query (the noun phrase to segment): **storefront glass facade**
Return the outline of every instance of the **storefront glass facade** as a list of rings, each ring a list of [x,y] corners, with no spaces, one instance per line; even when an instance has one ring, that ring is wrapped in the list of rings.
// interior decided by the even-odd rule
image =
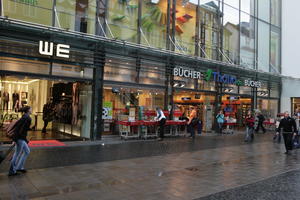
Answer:
[[[36,0],[28,1],[18,1],[2,0],[3,11],[1,15],[10,18],[50,26],[58,27],[63,29],[104,36],[108,38],[140,44],[154,48],[171,50],[181,54],[201,57],[213,60],[218,60],[268,72],[280,73],[280,51],[281,29],[281,0],[210,0],[190,1],[180,0],[175,3],[171,0],[151,0],[143,1],[133,0],[129,1],[115,0],[95,0],[89,1],[85,0],[41,1]]]
[[[280,98],[280,78],[270,73],[261,73],[257,70],[280,73],[280,24],[273,10],[277,10],[278,1],[268,1],[270,13],[261,13],[260,10],[266,6],[256,0],[241,1],[237,0],[177,1],[166,0],[132,1],[89,1],[81,0],[49,1],[47,5],[36,1],[8,1],[3,1],[3,16],[13,19],[37,23],[28,25],[10,23],[1,18],[1,30],[5,36],[0,38],[0,70],[3,81],[14,81],[12,77],[16,76],[29,77],[30,81],[36,79],[48,85],[44,95],[45,99],[39,104],[46,104],[49,98],[54,98],[56,85],[60,85],[67,90],[58,92],[59,98],[64,99],[71,105],[72,113],[79,113],[71,116],[71,121],[55,126],[54,122],[49,126],[51,130],[64,130],[65,133],[81,137],[95,139],[102,134],[118,134],[118,120],[137,120],[152,119],[156,107],[160,107],[168,113],[168,117],[174,119],[173,113],[179,110],[183,118],[188,115],[191,107],[196,107],[199,119],[204,120],[203,130],[210,131],[215,126],[215,114],[222,109],[228,118],[241,126],[247,110],[261,109],[270,119],[277,112]],[[24,10],[26,6],[37,13],[27,18],[21,17],[24,13],[14,11],[14,8]],[[48,9],[50,13],[46,22],[40,15],[39,9]],[[81,128],[73,126],[73,120],[77,121]],[[74,86],[79,88],[75,92],[68,90]],[[41,107],[36,108],[36,113],[42,112]],[[52,25],[61,29],[49,29]],[[36,24],[46,25],[48,27],[40,27]],[[76,102],[72,96],[76,93]],[[9,27],[16,26],[18,30]],[[211,62],[217,60],[222,62]],[[264,112],[268,109],[269,113]]]

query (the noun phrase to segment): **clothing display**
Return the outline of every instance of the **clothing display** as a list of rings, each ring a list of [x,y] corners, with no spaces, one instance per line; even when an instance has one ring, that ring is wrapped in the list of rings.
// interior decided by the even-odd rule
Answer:
[[[53,102],[50,102],[46,103],[43,107],[43,117],[44,125],[42,131],[42,133],[46,133],[46,129],[49,122],[53,121],[55,116],[55,104]]]
[[[7,92],[3,92],[2,98],[3,108],[1,109],[5,110],[8,110],[9,97],[9,93]]]
[[[12,109],[15,109],[16,107],[16,103],[18,103],[19,99],[19,93],[15,92],[12,94],[13,105],[12,103]]]
[[[78,114],[79,104],[79,83],[73,83],[72,92],[72,123],[73,125],[77,125],[78,120],[78,116],[79,112]]]

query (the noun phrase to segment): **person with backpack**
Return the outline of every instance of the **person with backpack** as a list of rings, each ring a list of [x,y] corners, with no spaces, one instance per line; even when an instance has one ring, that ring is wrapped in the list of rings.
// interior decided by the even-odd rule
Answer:
[[[296,136],[297,134],[297,130],[296,123],[294,118],[290,117],[288,112],[287,110],[284,114],[284,118],[280,120],[280,125],[279,123],[278,131],[282,131],[282,133],[285,145],[286,150],[285,154],[289,154],[289,151],[293,149],[293,136]]]
[[[216,117],[217,120],[219,133],[222,134],[223,126],[225,120],[224,119],[224,115],[222,110],[220,110]]]
[[[258,112],[257,114],[258,122],[257,126],[255,130],[256,133],[258,133],[261,126],[263,133],[267,132],[266,131],[266,130],[263,125],[263,123],[265,120],[265,118],[261,112]]]
[[[24,113],[22,117],[15,123],[13,131],[14,133],[11,138],[13,138],[12,139],[16,145],[15,150],[11,163],[8,176],[14,176],[20,174],[17,172],[26,173],[24,166],[26,160],[29,155],[30,151],[28,144],[27,135],[28,130],[30,130],[31,120],[30,114],[32,113],[32,110],[30,106],[26,106],[20,109],[20,111]]]
[[[254,137],[254,129],[255,119],[252,115],[251,111],[248,111],[247,115],[245,119],[246,130],[245,141],[246,142],[253,141]]]

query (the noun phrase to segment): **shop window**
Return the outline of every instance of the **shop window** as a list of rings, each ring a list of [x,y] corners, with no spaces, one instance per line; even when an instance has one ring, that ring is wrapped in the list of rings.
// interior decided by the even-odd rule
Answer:
[[[278,113],[278,100],[261,99],[259,97],[257,103],[258,108],[262,113],[267,121],[269,121],[271,119],[275,119]]]
[[[2,0],[4,16],[14,19],[40,24],[51,26],[52,24],[52,14],[53,0],[41,1],[31,0],[33,1],[20,1]]]
[[[31,123],[32,130],[29,131],[29,136],[32,140],[51,139],[71,139],[90,138],[91,108],[91,103],[92,95],[91,84],[80,82],[57,81],[35,78],[16,76],[1,76],[0,83],[1,92],[0,103],[0,116],[3,123],[13,117],[19,118],[22,115],[18,112],[20,108],[27,105],[32,107],[32,125]],[[0,140],[2,141],[7,139],[4,132],[0,130]]]
[[[158,107],[164,108],[164,90],[158,89],[134,88],[130,88],[118,86],[104,86],[104,93],[103,102],[104,108],[107,112],[104,117],[104,134],[118,134],[119,130],[119,126],[117,126],[117,121],[124,121],[148,120],[153,119],[154,115],[147,115],[150,113],[155,113],[155,108]]]

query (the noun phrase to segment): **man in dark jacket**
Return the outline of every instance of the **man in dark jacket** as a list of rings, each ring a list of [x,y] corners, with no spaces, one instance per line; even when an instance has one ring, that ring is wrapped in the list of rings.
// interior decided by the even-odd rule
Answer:
[[[282,119],[281,120],[277,131],[281,131],[284,139],[286,151],[285,154],[288,154],[290,149],[291,151],[293,148],[293,135],[296,135],[297,131],[296,123],[294,119],[290,117],[288,112],[286,111],[284,114],[284,118]]]
[[[255,130],[256,133],[258,133],[260,128],[261,127],[263,131],[264,134],[266,131],[266,130],[263,125],[263,123],[265,120],[265,119],[262,113],[258,113],[257,117],[258,119],[258,124]]]

